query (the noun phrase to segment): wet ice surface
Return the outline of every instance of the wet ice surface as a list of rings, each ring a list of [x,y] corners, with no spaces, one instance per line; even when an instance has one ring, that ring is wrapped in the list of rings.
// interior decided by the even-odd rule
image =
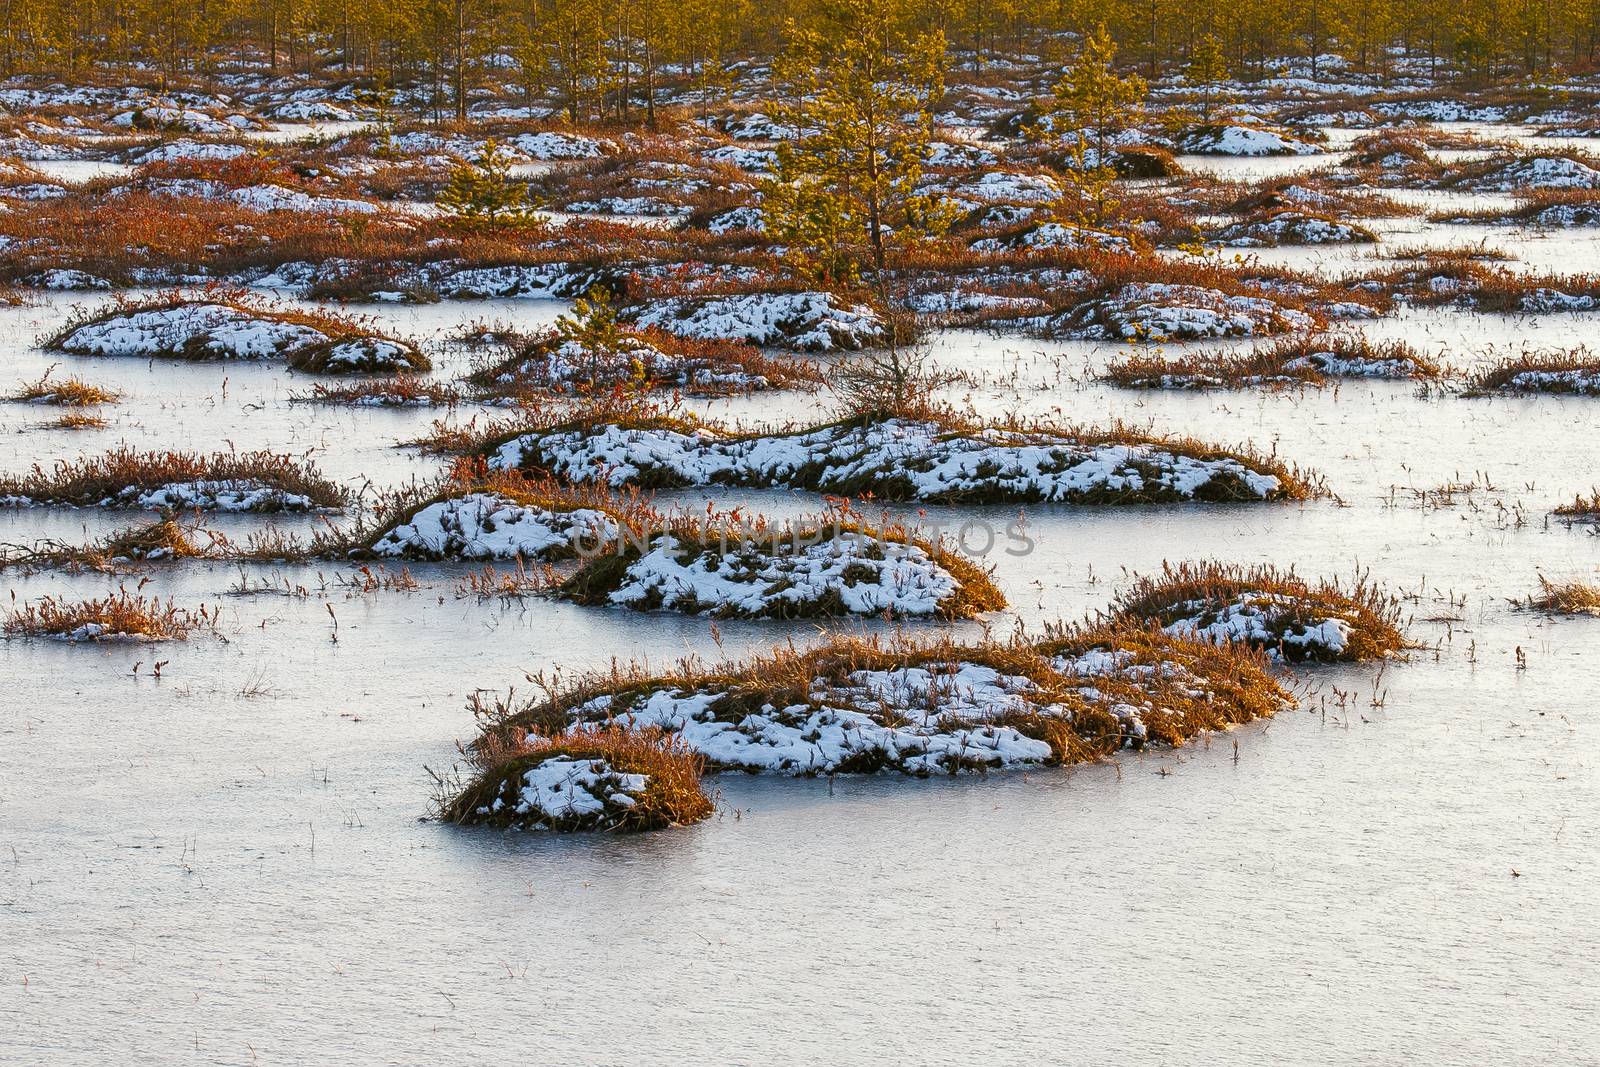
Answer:
[[[413,565],[422,590],[359,595],[333,585],[338,567],[248,567],[246,580],[308,587],[312,596],[229,596],[242,572],[218,563],[154,569],[146,591],[221,607],[221,635],[178,645],[68,648],[52,642],[0,643],[0,1033],[19,1062],[93,1062],[114,1042],[121,1063],[459,1062],[470,1048],[529,1049],[548,1062],[701,1062],[708,1041],[751,1061],[878,1062],[946,1037],[997,1062],[1050,1062],[1067,1046],[1106,1061],[1385,1063],[1425,1048],[1438,1063],[1579,1061],[1593,1052],[1571,1021],[1593,1010],[1600,825],[1593,694],[1600,685],[1600,619],[1548,620],[1508,606],[1538,579],[1595,574],[1600,538],[1542,522],[1546,509],[1594,485],[1600,407],[1582,399],[1419,397],[1410,383],[1350,382],[1318,392],[1166,394],[1115,391],[1079,380],[1126,349],[955,332],[936,340],[937,357],[983,373],[977,406],[1244,441],[1324,472],[1344,505],[1026,509],[1032,555],[989,554],[1013,607],[993,627],[1077,617],[1164,560],[1271,561],[1313,575],[1348,575],[1357,566],[1414,601],[1414,635],[1431,647],[1402,665],[1312,672],[1304,709],[1183,750],[1072,770],[957,780],[715,778],[723,814],[694,828],[629,838],[461,831],[422,820],[432,782],[473,728],[462,702],[473,688],[527,687],[522,672],[606,666],[613,657],[718,655],[706,620],[532,600],[510,607],[456,598],[458,567]],[[34,379],[49,366],[129,393],[103,431],[44,431],[45,411],[0,407],[5,471],[115,445],[307,451],[335,479],[394,486],[442,466],[391,445],[423,431],[433,414],[288,405],[312,380],[277,367],[49,355],[27,347],[84,297],[55,294],[0,314],[7,378]],[[1488,346],[1570,345],[1594,339],[1600,316],[1493,317],[1429,310],[1364,325],[1467,368]],[[451,375],[461,358],[436,346],[445,331],[476,318],[544,325],[564,309],[554,302],[505,301],[378,309],[384,331],[424,341]],[[79,539],[129,523],[131,516],[66,510],[0,512],[0,540]],[[815,636],[809,624],[722,621],[719,636],[729,654]],[[6,574],[18,597],[99,594],[116,578]],[[815,418],[817,399],[769,394],[715,407],[746,418]],[[817,509],[805,494],[716,490],[714,500],[787,516]],[[925,508],[923,523],[1009,522],[1015,508]],[[1493,486],[1444,507],[1418,505],[1417,492],[1486,479]],[[268,520],[222,517],[215,524],[238,534]],[[1596,267],[1592,243],[1567,268]],[[1142,1025],[1155,1009],[1182,1025]]]

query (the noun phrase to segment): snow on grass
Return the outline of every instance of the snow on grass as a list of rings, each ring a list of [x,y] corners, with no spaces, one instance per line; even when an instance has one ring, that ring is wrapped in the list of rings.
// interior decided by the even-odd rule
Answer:
[[[857,498],[869,492],[882,499],[954,502],[966,500],[1100,503],[1169,502],[1188,500],[1266,500],[1303,497],[1308,488],[1284,469],[1262,460],[1225,453],[1189,443],[1171,443],[1116,434],[1106,436],[990,428],[953,432],[936,422],[902,419],[884,419],[767,436],[737,436],[706,428],[689,429],[657,425],[557,429],[515,436],[494,449],[488,460],[495,469],[537,468],[572,481],[602,480],[614,485],[678,486],[720,484],[803,488]]]
[[[545,299],[581,296],[616,279],[613,275],[600,269],[570,263],[544,264],[462,268],[444,271],[434,285],[441,297],[459,299],[521,298]]]
[[[766,538],[749,537],[721,546],[714,540],[686,541],[670,534],[657,537],[644,551],[633,554],[622,566],[603,558],[589,567],[605,576],[593,581],[583,571],[568,584],[587,602],[619,605],[641,610],[668,610],[724,617],[807,617],[845,614],[948,617],[968,613],[967,603],[995,590],[980,576],[978,580],[988,588],[959,599],[964,583],[921,545],[882,539],[863,531],[795,532],[790,536],[777,532]]]
[[[146,357],[179,355],[189,358],[227,358],[255,360],[280,357],[293,350],[329,341],[326,335],[308,326],[275,320],[228,305],[202,302],[113,314],[101,320],[83,324],[60,338],[53,347],[72,354]]]
[[[150,488],[128,487],[97,502],[100,507],[133,507],[149,510],[199,510],[238,513],[301,512],[317,510],[319,506],[310,496],[287,491],[278,486],[251,479],[232,478],[171,482]]]
[[[1055,222],[1044,222],[1007,237],[988,237],[972,242],[970,247],[976,251],[1002,251],[1010,249],[1078,249],[1091,248],[1117,252],[1133,252],[1133,245],[1128,237],[1100,230]]]
[[[393,339],[362,334],[349,324],[333,318],[320,321],[303,316],[232,303],[205,301],[159,300],[148,306],[123,306],[63,331],[49,342],[49,347],[75,354],[88,355],[258,360],[285,358],[297,369],[320,373],[377,373],[428,369],[429,363],[413,345]]]
[[[847,305],[825,291],[793,293],[760,293],[728,296],[678,297],[650,301],[623,309],[622,314],[639,328],[656,328],[684,338],[737,341],[755,345],[780,346],[801,351],[857,350],[884,340],[887,328],[878,313],[866,305]]]
[[[1502,191],[1568,189],[1600,189],[1600,170],[1578,160],[1560,156],[1536,156],[1523,158],[1497,167],[1480,176],[1472,177],[1461,183],[1463,187],[1483,191]]]
[[[1567,353],[1528,353],[1504,361],[1474,376],[1468,384],[1467,395],[1480,395],[1495,392],[1560,394],[1586,396],[1600,396],[1600,360],[1586,349],[1580,348]]]
[[[478,750],[583,731],[598,722],[629,733],[664,734],[705,759],[708,769],[803,775],[891,771],[914,776],[1086,762],[1156,743],[1177,745],[1202,732],[1272,714],[1289,704],[1288,696],[1266,673],[1260,655],[1228,646],[1201,645],[1154,631],[1101,627],[1068,629],[1035,647],[1021,642],[919,646],[838,639],[805,653],[781,649],[749,663],[712,667],[688,665],[676,675],[651,676],[634,667],[587,679],[545,700],[497,708]]]
[[[1242,352],[1204,352],[1173,358],[1136,352],[1108,367],[1101,377],[1125,388],[1166,389],[1195,389],[1290,386],[1320,386],[1332,379],[1359,378],[1390,380],[1436,378],[1442,373],[1439,367],[1403,342],[1374,343],[1353,334],[1295,335],[1262,347]]]
[[[1246,220],[1228,226],[1219,231],[1214,238],[1218,243],[1232,247],[1261,247],[1285,245],[1311,245],[1337,243],[1371,243],[1376,241],[1375,235],[1364,227],[1299,210],[1287,209],[1275,212],[1265,218]]]
[[[1111,294],[1055,315],[1022,322],[1048,336],[1093,339],[1145,340],[1154,341],[1257,336],[1315,328],[1316,317],[1261,296],[1231,295],[1212,288],[1186,284],[1132,282]]]
[[[569,557],[581,549],[595,551],[618,540],[621,530],[619,523],[605,511],[588,508],[562,509],[521,502],[498,492],[472,492],[427,503],[403,522],[382,533],[370,546],[370,555],[418,560],[469,559],[473,560],[510,559],[544,560]]]
[[[1177,143],[1181,151],[1192,154],[1248,157],[1310,155],[1322,152],[1320,147],[1282,131],[1236,124],[1223,124],[1198,127],[1184,134]]]
[[[336,509],[346,503],[344,490],[323,478],[313,465],[284,454],[265,452],[199,454],[175,452],[140,452],[124,446],[98,456],[61,460],[49,471],[37,465],[24,476],[0,476],[0,506],[23,507],[63,505],[85,507],[129,507],[267,512]]]
[[[603,346],[555,334],[531,338],[515,338],[509,343],[513,353],[473,373],[468,380],[497,393],[516,396],[530,391],[588,391],[622,384],[677,389],[705,395],[762,390],[791,381],[800,374],[787,374],[782,366],[771,366],[753,349],[715,342],[685,343],[676,338],[623,332]],[[663,351],[662,341],[676,345],[704,350],[676,352]]]
[[[1129,624],[1158,624],[1168,634],[1198,642],[1246,644],[1285,660],[1329,662],[1362,660],[1397,652],[1405,647],[1398,603],[1361,579],[1347,587],[1331,580],[1312,584],[1289,572],[1267,567],[1242,568],[1210,563],[1167,566],[1159,578],[1139,578],[1112,608]]]
[[[466,753],[479,773],[473,782],[451,795],[440,798],[440,815],[449,821],[525,830],[584,831],[644,831],[691,824],[709,816],[714,807],[699,785],[704,761],[675,740],[653,733],[602,727],[571,730],[558,737],[502,739],[491,747],[481,743]]]

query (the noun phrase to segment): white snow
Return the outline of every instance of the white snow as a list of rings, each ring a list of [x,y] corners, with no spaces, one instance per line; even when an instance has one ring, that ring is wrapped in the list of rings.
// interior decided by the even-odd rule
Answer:
[[[955,435],[932,423],[891,418],[865,426],[843,425],[794,434],[762,437],[723,436],[704,428],[688,434],[674,429],[607,426],[590,431],[565,431],[517,436],[500,447],[488,460],[493,468],[540,467],[571,480],[605,480],[615,486],[633,483],[692,485],[735,484],[804,488],[853,495],[870,488],[881,498],[956,500],[975,495],[1016,500],[1070,501],[1107,493],[1170,500],[1190,499],[1217,479],[1242,484],[1252,496],[1268,500],[1282,488],[1277,476],[1258,472],[1233,458],[1201,459],[1175,453],[1160,443],[1088,444],[1039,432],[990,429]]]
[[[793,293],[765,293],[703,297],[677,297],[647,302],[624,310],[624,316],[641,328],[660,328],[681,337],[696,339],[722,339],[769,346],[781,346],[801,351],[856,350],[884,339],[885,327],[877,312],[865,305],[845,305],[826,291]]]
[[[416,512],[409,520],[384,533],[371,547],[372,555],[426,560],[463,559],[545,559],[569,555],[581,548],[594,551],[619,539],[620,525],[604,511],[583,508],[560,511],[522,504],[500,493],[476,492],[431,503]]]
[[[57,347],[74,354],[145,356],[197,354],[211,358],[266,359],[330,339],[324,334],[308,326],[277,321],[226,305],[199,303],[114,315],[102,321],[85,324],[68,334]]]
[[[1195,154],[1250,157],[1318,154],[1323,150],[1317,146],[1280,131],[1241,125],[1225,125],[1218,127],[1206,127],[1183,136],[1178,142],[1183,151]]]
[[[1103,339],[1163,340],[1254,336],[1315,327],[1316,318],[1304,312],[1283,306],[1265,297],[1230,295],[1214,289],[1185,284],[1129,283],[1109,297],[1083,305],[1070,311],[1029,323],[1048,335]]]
[[[614,824],[619,816],[635,806],[648,787],[648,775],[618,772],[604,759],[576,759],[550,756],[523,773],[511,810],[525,828],[584,824],[589,828],[602,829]]]
[[[627,567],[620,587],[608,595],[611,603],[647,609],[658,608],[718,615],[789,616],[830,613],[835,599],[848,614],[932,615],[960,588],[955,578],[919,547],[888,542],[847,530],[816,543],[795,545],[797,539],[775,534],[770,540],[734,539],[725,550],[714,543],[711,552],[664,535]]]
[[[1305,606],[1301,600],[1280,594],[1245,592],[1226,605],[1206,600],[1188,601],[1172,609],[1183,614],[1163,627],[1165,631],[1176,636],[1219,644],[1233,642],[1263,647],[1274,657],[1336,659],[1347,649],[1352,626],[1345,618],[1331,617],[1308,621],[1298,620]]]

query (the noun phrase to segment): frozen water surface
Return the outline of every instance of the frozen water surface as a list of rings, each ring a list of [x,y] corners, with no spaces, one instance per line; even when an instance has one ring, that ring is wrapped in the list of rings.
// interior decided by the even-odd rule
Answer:
[[[465,831],[427,821],[430,768],[446,773],[474,727],[462,704],[474,688],[529,687],[523,673],[719,653],[706,620],[530,600],[510,606],[456,596],[460,567],[413,565],[419,591],[363,593],[341,587],[338,566],[154,566],[146,591],[221,607],[221,635],[164,646],[73,647],[18,640],[0,646],[0,1038],[9,1062],[118,1063],[454,1063],[517,1047],[545,1062],[691,1063],[712,1043],[749,1062],[882,1063],[943,1039],[995,1062],[1050,1062],[1079,1051],[1099,1062],[1391,1063],[1418,1053],[1445,1064],[1592,1062],[1594,1037],[1571,1024],[1593,1014],[1600,939],[1600,783],[1597,778],[1600,619],[1551,620],[1511,608],[1538,578],[1595,574],[1600,538],[1544,522],[1548,508],[1599,482],[1600,404],[1564,398],[1467,400],[1402,383],[1352,382],[1317,392],[1162,394],[1108,390],[1088,376],[1125,348],[956,331],[935,339],[936,357],[980,374],[969,398],[981,410],[1136,425],[1256,446],[1322,472],[1340,499],[1286,507],[1026,508],[1032,555],[989,554],[1012,608],[989,622],[997,631],[1082,615],[1164,560],[1272,561],[1316,576],[1360,569],[1410,599],[1413,635],[1427,647],[1400,664],[1307,672],[1302,708],[1177,752],[1124,756],[1119,765],[960,780],[715,778],[722,813],[694,828],[623,838]],[[274,366],[55,356],[30,347],[91,295],[50,294],[0,314],[5,374],[16,382],[58,368],[128,393],[101,431],[44,430],[45,410],[6,404],[0,461],[9,472],[114,445],[304,452],[351,487],[432,477],[443,465],[392,445],[424,431],[434,414],[288,404],[311,381]],[[1468,368],[1498,349],[1594,342],[1600,315],[1508,317],[1429,309],[1361,325]],[[463,364],[439,339],[476,318],[545,325],[564,309],[554,302],[505,301],[374,308],[382,330],[423,341],[449,375]],[[62,510],[0,512],[0,540],[81,539],[133,521],[134,516]],[[1592,239],[1489,232],[1490,244],[1573,271],[1600,268]],[[721,645],[730,654],[816,637],[809,624],[722,622]],[[118,578],[7,573],[17,597],[100,594]],[[820,400],[781,393],[712,405],[747,419],[815,418]],[[979,521],[1005,525],[1015,508],[926,508],[910,517],[982,540]],[[807,495],[713,490],[712,499],[785,516],[816,509]],[[1421,494],[1452,482],[1479,486],[1445,507]],[[1326,166],[1324,157],[1241,161],[1251,166]],[[240,534],[271,520],[232,516],[214,524]],[[310,594],[234,596],[241,582]],[[1343,250],[1318,250],[1318,270],[1347,267]]]

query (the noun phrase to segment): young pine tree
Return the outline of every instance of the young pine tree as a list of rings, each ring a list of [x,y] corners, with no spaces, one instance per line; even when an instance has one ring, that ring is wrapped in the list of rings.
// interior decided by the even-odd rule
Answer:
[[[509,173],[512,161],[501,145],[490,139],[477,160],[457,166],[452,172],[449,182],[438,198],[438,204],[446,214],[468,226],[490,229],[518,229],[537,225],[536,207],[526,183],[516,179]]]
[[[1220,85],[1228,79],[1229,72],[1221,41],[1214,33],[1206,33],[1194,45],[1185,72],[1185,82],[1199,90],[1202,121],[1209,124],[1217,104],[1222,103]]]
[[[908,39],[897,25],[893,0],[821,0],[816,17],[803,27],[789,23],[787,47],[773,69],[784,95],[773,107],[779,121],[797,131],[797,140],[780,146],[776,178],[765,184],[763,207],[771,234],[800,252],[806,270],[824,282],[853,282],[867,266],[886,304],[887,267],[892,247],[942,233],[952,214],[918,191],[932,127],[932,107],[944,93],[945,39],[937,30]]]
[[[1112,136],[1140,116],[1148,85],[1137,74],[1119,75],[1114,66],[1116,47],[1103,24],[1086,37],[1078,58],[1055,85],[1052,94],[1038,109],[1042,120],[1028,132],[1035,139],[1056,135],[1056,131],[1071,130],[1065,175],[1073,201],[1064,212],[1082,224],[1101,226],[1115,216],[1119,204],[1114,194],[1116,175]]]

